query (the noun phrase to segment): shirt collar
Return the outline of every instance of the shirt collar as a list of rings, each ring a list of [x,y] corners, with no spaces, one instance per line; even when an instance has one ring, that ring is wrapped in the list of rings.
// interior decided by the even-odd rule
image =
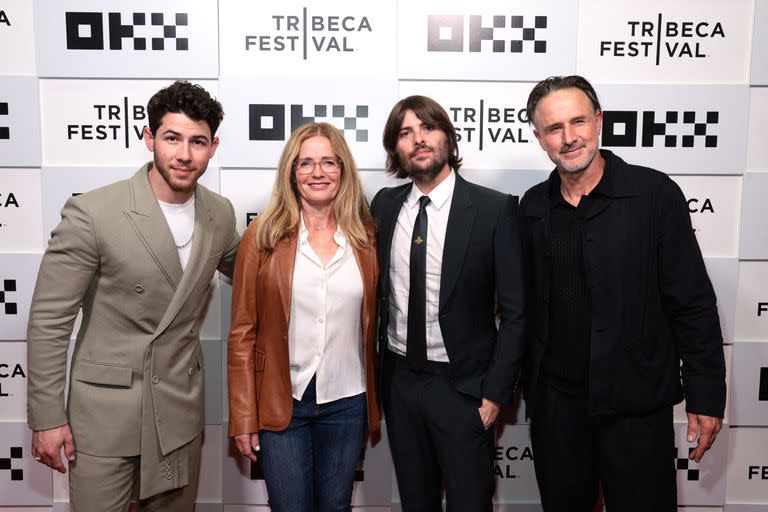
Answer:
[[[299,236],[299,245],[303,245],[308,242],[309,232],[307,227],[304,221],[303,214],[304,213],[300,213]],[[347,239],[343,232],[341,231],[340,226],[337,226],[337,230],[334,234],[334,241],[343,249],[345,249],[347,244]]]
[[[450,174],[428,194],[431,204],[438,210],[445,204],[452,195],[454,190],[456,179],[455,171],[451,170]],[[417,206],[419,198],[424,195],[414,183],[405,202],[407,207],[412,208]]]

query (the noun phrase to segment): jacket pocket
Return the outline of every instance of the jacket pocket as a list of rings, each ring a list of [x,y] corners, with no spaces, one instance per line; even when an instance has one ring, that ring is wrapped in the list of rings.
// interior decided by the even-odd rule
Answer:
[[[133,368],[129,365],[82,360],[77,364],[74,377],[78,381],[95,384],[99,384],[117,387],[131,387],[132,382]]]
[[[264,369],[266,357],[264,351],[257,349],[255,351],[255,358],[254,367],[255,371],[263,371]]]

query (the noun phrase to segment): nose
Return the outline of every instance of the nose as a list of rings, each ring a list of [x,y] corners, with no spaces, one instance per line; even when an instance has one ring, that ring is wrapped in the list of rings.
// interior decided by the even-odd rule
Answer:
[[[413,140],[415,145],[419,145],[423,143],[425,139],[424,134],[424,133],[421,129],[417,129],[415,130],[414,131],[414,136]]]
[[[179,161],[188,162],[191,158],[191,150],[189,144],[183,143],[179,144],[177,153],[176,157]]]
[[[321,167],[321,162],[317,161],[319,162],[313,162],[313,166],[311,176],[316,177],[323,177],[326,175],[325,174]]]
[[[566,124],[563,133],[563,140],[564,144],[569,145],[573,144],[577,139],[576,133],[575,129],[571,126]]]

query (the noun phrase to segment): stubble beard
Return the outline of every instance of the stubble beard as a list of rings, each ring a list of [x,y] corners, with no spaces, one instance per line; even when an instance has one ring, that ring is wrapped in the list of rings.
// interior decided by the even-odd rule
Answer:
[[[556,166],[560,172],[573,175],[584,172],[589,167],[600,149],[596,147],[582,160],[573,162],[566,162],[561,159],[556,163]]]
[[[156,169],[163,179],[174,192],[183,193],[187,193],[193,191],[199,178],[204,174],[205,170],[196,170],[194,178],[188,182],[180,182],[173,177],[169,168],[161,164],[155,160],[154,163],[154,168]]]
[[[416,148],[406,157],[400,156],[401,162],[404,162],[403,168],[414,182],[427,184],[432,183],[445,167],[449,160],[447,144],[443,142],[436,148],[423,144]],[[412,162],[411,158],[415,153],[424,148],[430,149],[433,154],[432,163],[425,167],[421,166],[417,163]]]

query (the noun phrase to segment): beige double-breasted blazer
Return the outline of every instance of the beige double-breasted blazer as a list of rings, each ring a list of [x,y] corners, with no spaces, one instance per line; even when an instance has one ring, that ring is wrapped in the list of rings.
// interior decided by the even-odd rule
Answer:
[[[203,357],[199,339],[199,330],[215,270],[231,275],[239,242],[232,205],[228,200],[198,185],[195,190],[195,226],[190,259],[183,272],[171,233],[148,180],[149,162],[131,178],[69,199],[62,211],[62,220],[52,234],[39,271],[28,324],[28,424],[34,431],[70,424],[77,450],[91,455],[116,457],[141,455],[147,462],[155,460],[160,467],[148,467],[142,459],[142,498],[184,484],[190,476],[174,474],[166,456],[199,436],[204,424],[203,379]],[[83,314],[72,357],[68,403],[65,411],[64,395],[68,348],[75,318],[81,309]],[[172,482],[152,482],[155,478]]]

